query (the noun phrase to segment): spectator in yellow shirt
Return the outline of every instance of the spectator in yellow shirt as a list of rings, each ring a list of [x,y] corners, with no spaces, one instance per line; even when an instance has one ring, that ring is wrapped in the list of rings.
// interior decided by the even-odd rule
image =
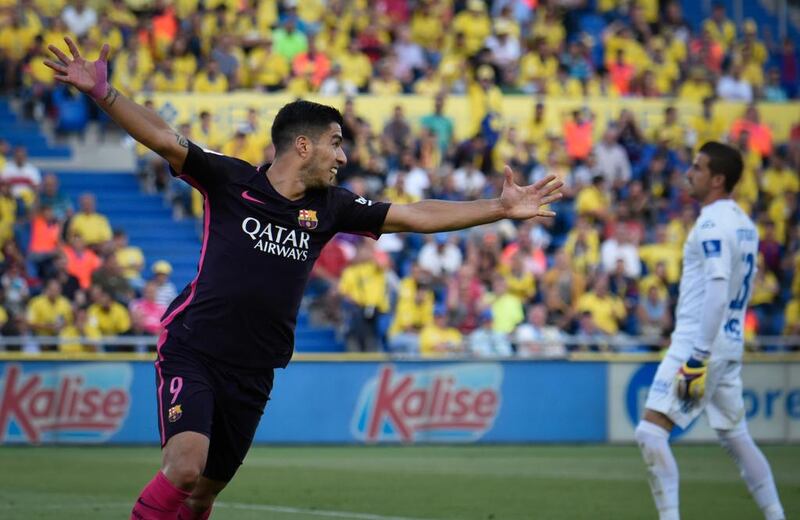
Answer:
[[[610,207],[610,203],[606,194],[605,181],[605,177],[601,175],[596,175],[592,180],[592,184],[582,189],[578,194],[575,201],[575,208],[578,214],[585,217],[589,217],[596,221],[603,221],[607,218]]]
[[[691,126],[694,133],[694,144],[697,149],[704,143],[710,141],[719,141],[723,139],[727,131],[724,121],[714,111],[714,97],[707,97],[702,100],[702,112],[692,120]]]
[[[468,91],[471,126],[471,136],[480,132],[482,123],[485,117],[491,113],[498,114],[502,112],[502,106],[503,96],[501,91],[495,83],[495,74],[494,69],[489,65],[485,64],[478,67],[476,74],[476,81],[471,82]]]
[[[367,242],[361,242],[358,247],[353,263],[343,270],[339,283],[339,292],[344,299],[349,316],[346,335],[348,350],[367,352],[380,350],[382,342],[379,318],[390,310],[386,271],[387,264],[384,258],[380,264],[376,259],[374,244]]]
[[[105,290],[98,286],[92,286],[92,297],[95,303],[89,306],[88,311],[89,324],[94,327],[104,336],[117,336],[128,332],[131,326],[130,314],[126,307],[118,302],[114,301],[109,293]]]
[[[403,90],[402,84],[396,78],[393,72],[391,62],[387,61],[383,61],[379,66],[379,76],[370,80],[369,85],[369,92],[377,96],[389,96],[402,94]]]
[[[434,305],[434,295],[429,286],[429,275],[416,264],[413,265],[411,275],[401,280],[398,291],[398,297],[391,326],[389,330],[389,349],[394,352],[419,353],[419,335],[422,329],[433,323]]]
[[[767,194],[770,199],[781,197],[787,192],[795,194],[800,191],[800,179],[797,172],[793,171],[787,164],[785,154],[781,151],[777,151],[771,156],[770,165],[764,172],[761,182],[761,188],[763,192]]]
[[[112,231],[107,218],[96,211],[96,200],[94,195],[90,193],[85,193],[80,196],[79,201],[80,211],[73,216],[69,225],[69,235],[77,234],[81,236],[86,244],[88,246],[95,250],[103,250],[112,237]]]
[[[100,346],[100,340],[102,335],[96,326],[90,322],[87,309],[78,308],[75,313],[75,319],[74,324],[67,325],[61,331],[59,335],[62,341],[59,346],[60,352],[66,353],[97,352]],[[83,342],[78,341],[78,338],[86,338]]]
[[[159,92],[182,93],[189,90],[189,78],[183,75],[175,74],[172,61],[168,57],[158,64],[156,73],[152,77],[152,86],[155,91]]]
[[[211,112],[204,110],[200,112],[198,122],[191,128],[191,133],[195,142],[205,148],[212,150],[220,150],[223,144],[224,139],[220,132],[215,128],[215,124]]]
[[[252,86],[257,89],[272,92],[280,90],[285,86],[290,74],[290,67],[288,62],[284,56],[274,51],[273,43],[271,37],[267,36],[262,42],[259,47],[251,51],[248,61],[249,75]]]
[[[608,279],[606,275],[601,275],[596,278],[591,291],[581,296],[578,300],[575,310],[579,313],[589,312],[591,315],[592,320],[597,327],[605,333],[609,335],[614,335],[618,333],[620,325],[627,315],[627,311],[623,302],[619,297],[615,296],[608,291]]]
[[[229,87],[228,79],[220,71],[219,64],[215,61],[209,61],[204,69],[203,69],[194,77],[193,90],[200,93],[224,93],[228,91]]]
[[[428,357],[434,357],[463,352],[463,338],[460,332],[455,328],[449,326],[447,309],[443,306],[437,306],[434,312],[434,322],[422,329],[420,336],[420,355]]]
[[[44,292],[40,295],[32,298],[29,302],[27,308],[27,320],[34,334],[40,336],[57,336],[64,327],[71,324],[73,316],[72,307],[68,299],[61,294],[61,285],[57,280],[51,279],[46,285]]]
[[[144,255],[140,247],[128,245],[128,237],[125,231],[121,229],[118,229],[113,232],[113,250],[117,263],[121,269],[124,277],[130,282],[132,286],[138,289],[144,286],[144,282],[141,274],[145,263]]]
[[[651,272],[655,270],[656,265],[663,262],[666,267],[667,279],[670,284],[678,283],[680,279],[682,256],[682,246],[669,241],[667,225],[659,224],[656,230],[656,239],[655,243],[642,245],[639,249],[639,256]]]
[[[783,334],[789,336],[800,336],[800,294],[795,294],[793,298],[788,303],[784,312],[784,329]]]
[[[690,71],[689,76],[678,89],[678,98],[684,101],[694,101],[699,102],[714,95],[714,90],[707,79],[704,69],[700,67],[693,67]]]
[[[346,51],[340,54],[336,57],[336,63],[340,64],[341,70],[342,80],[352,84],[362,92],[365,92],[373,71],[372,64],[366,54],[361,51],[357,40],[353,39],[349,44]]]
[[[465,49],[468,55],[472,55],[479,51],[483,45],[485,40],[491,33],[491,21],[486,11],[486,6],[483,0],[468,0],[466,9],[455,16],[452,26],[450,30],[456,33],[462,33],[465,37]]]
[[[723,50],[727,50],[734,41],[736,37],[736,28],[733,22],[727,18],[724,4],[720,3],[715,3],[713,7],[711,17],[703,22],[703,29],[709,33],[714,41],[718,42],[723,48]]]

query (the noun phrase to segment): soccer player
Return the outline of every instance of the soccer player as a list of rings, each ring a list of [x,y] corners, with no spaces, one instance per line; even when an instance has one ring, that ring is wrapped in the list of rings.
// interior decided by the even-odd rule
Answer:
[[[668,443],[670,432],[675,424],[684,429],[704,410],[711,426],[716,430],[720,443],[733,457],[751,493],[767,520],[784,520],[784,515],[769,464],[750,436],[745,419],[741,375],[745,311],[752,291],[758,252],[758,236],[756,226],[731,198],[731,193],[742,174],[743,162],[739,152],[729,146],[715,142],[707,142],[701,147],[687,173],[691,195],[701,203],[702,211],[684,246],[683,269],[676,315],[676,324],[666,356],[659,366],[650,389],[643,418],[634,432],[650,476],[650,486],[661,520],[679,519],[678,469]]]
[[[209,518],[213,501],[235,474],[249,448],[273,385],[273,369],[286,367],[292,355],[296,317],[306,281],[323,245],[341,230],[375,237],[385,232],[417,231],[427,233],[454,230],[510,218],[553,217],[543,206],[559,199],[561,183],[551,176],[528,187],[514,184],[512,171],[506,166],[503,191],[498,199],[466,202],[424,201],[404,205],[373,202],[333,185],[338,170],[347,163],[341,147],[343,118],[335,108],[299,100],[283,107],[273,121],[272,136],[276,151],[273,164],[257,168],[243,161],[204,150],[172,130],[157,114],[129,100],[107,82],[108,45],[103,46],[98,61],[86,62],[71,39],[66,39],[72,58],[52,45],[48,46],[56,59],[45,63],[56,72],[55,79],[84,91],[130,135],[168,161],[174,174],[196,187],[205,196],[204,235],[197,276],[170,305],[162,321],[166,329],[159,339],[156,372],[160,435],[163,452],[162,468],[143,490],[132,511],[131,519]]]

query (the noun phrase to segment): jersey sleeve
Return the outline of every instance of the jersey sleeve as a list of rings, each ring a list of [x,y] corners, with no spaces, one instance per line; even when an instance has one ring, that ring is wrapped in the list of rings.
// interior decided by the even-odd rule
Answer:
[[[237,159],[204,149],[189,140],[188,153],[182,171],[178,173],[170,167],[170,171],[173,176],[183,179],[194,186],[205,189],[211,189],[232,179],[245,163]]]
[[[729,279],[731,275],[732,265],[732,252],[731,243],[726,234],[721,223],[709,218],[704,218],[698,224],[697,240],[703,256],[703,267],[706,279]]]
[[[330,202],[333,208],[333,212],[336,217],[336,231],[341,232],[354,233],[372,237],[376,239],[380,236],[383,225],[391,203],[372,201],[357,195],[343,188],[333,187],[331,191],[331,197]]]

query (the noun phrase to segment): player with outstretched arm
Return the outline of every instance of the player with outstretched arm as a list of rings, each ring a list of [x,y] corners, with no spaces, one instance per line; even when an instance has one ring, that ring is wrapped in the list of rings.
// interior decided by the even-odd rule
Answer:
[[[752,290],[758,255],[758,232],[752,221],[730,197],[742,174],[743,165],[740,153],[731,147],[717,142],[708,142],[701,147],[688,171],[689,192],[702,206],[701,213],[684,246],[680,294],[676,312],[676,323],[666,355],[658,368],[646,402],[644,416],[634,432],[648,470],[651,489],[661,520],[679,520],[679,477],[677,465],[669,446],[669,435],[675,425],[685,429],[700,413],[705,412],[721,443],[737,464],[750,492],[767,520],[784,520],[784,515],[769,464],[750,436],[745,418],[741,377],[745,312]]]
[[[561,183],[552,176],[530,186],[515,185],[511,168],[505,168],[505,182],[500,198],[465,202],[425,201],[404,205],[369,201],[333,184],[338,170],[347,163],[342,144],[342,116],[335,108],[304,101],[289,103],[277,113],[271,130],[276,152],[273,164],[257,168],[243,161],[202,149],[176,132],[155,113],[126,98],[107,82],[108,45],[103,46],[98,61],[90,62],[81,57],[75,44],[66,38],[71,58],[52,44],[48,47],[57,59],[45,63],[56,72],[55,79],[88,94],[107,114],[134,138],[167,160],[173,172],[204,194],[204,235],[197,276],[170,305],[162,321],[166,329],[159,339],[156,366],[157,393],[163,461],[161,468],[136,501],[131,519],[178,519],[208,518],[215,498],[236,473],[248,450],[272,388],[274,368],[284,368],[292,357],[296,318],[306,281],[323,245],[341,230],[376,237],[382,233],[408,231],[428,233],[461,229],[505,219],[525,219],[555,215],[540,208],[559,199]]]

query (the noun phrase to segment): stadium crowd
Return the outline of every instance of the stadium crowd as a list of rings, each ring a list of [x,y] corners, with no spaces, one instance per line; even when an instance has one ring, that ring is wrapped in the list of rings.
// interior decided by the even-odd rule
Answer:
[[[111,2],[0,0],[0,72],[5,90],[19,94],[30,117],[62,117],[66,103],[82,103],[88,115],[93,107],[56,84],[42,62],[48,42],[58,45],[70,34],[92,59],[104,42],[112,45],[111,80],[123,93],[176,92],[221,93],[240,89],[308,95],[344,95],[344,145],[350,162],[339,173],[339,183],[368,198],[405,203],[428,197],[451,200],[496,196],[502,186],[502,165],[509,164],[524,184],[554,173],[567,183],[554,222],[503,223],[465,232],[429,236],[387,235],[376,242],[340,235],[324,249],[310,284],[307,310],[315,320],[339,324],[350,350],[435,354],[458,353],[560,356],[573,349],[605,350],[610,339],[645,334],[654,348],[665,346],[677,294],[683,241],[700,209],[688,198],[683,174],[697,146],[711,139],[728,141],[742,150],[746,170],[734,196],[761,228],[760,258],[745,335],[800,335],[800,225],[800,119],[786,142],[777,142],[754,101],[783,102],[798,97],[800,62],[793,40],[769,41],[749,19],[738,28],[716,4],[710,18],[693,26],[682,17],[680,2],[598,0],[564,10],[555,1],[343,0],[273,1],[221,0],[115,0]],[[57,293],[45,280],[60,279],[59,291],[67,294],[65,269],[78,279],[66,324],[92,323],[92,304],[165,301],[162,281],[141,281],[142,260],[132,269],[123,232],[97,241],[72,232],[75,217],[96,215],[88,195],[74,216],[44,196],[49,176],[26,199],[14,191],[14,174],[4,173],[4,199],[10,207],[2,215],[6,330],[22,333],[57,333],[59,328],[37,328],[26,305],[31,289],[15,290],[27,264],[36,264],[39,292]],[[259,164],[271,160],[268,125],[253,108],[230,136],[217,131],[213,110],[180,124],[179,132],[203,146]],[[555,97],[579,100],[590,97],[673,98],[660,123],[646,131],[635,113],[626,109],[602,129],[586,107],[554,118],[547,100]],[[431,98],[431,112],[419,121],[410,121],[400,104],[382,128],[373,128],[358,110],[358,94],[418,94]],[[141,150],[141,175],[146,189],[163,192],[175,205],[177,215],[200,213],[199,194],[171,179],[162,160]],[[505,125],[500,111],[503,97],[514,95],[532,96],[534,108],[522,126]],[[447,108],[449,95],[465,95],[470,108],[469,139],[458,141]],[[96,274],[80,276],[65,265],[84,253],[106,258]],[[741,115],[728,129],[715,109],[716,100],[742,101]],[[59,243],[49,262],[38,261],[37,230]],[[27,251],[12,239],[21,219],[31,228],[31,248]],[[702,105],[701,115],[689,121],[678,112],[683,103]]]
[[[58,177],[51,173],[43,174],[28,160],[24,147],[15,147],[12,158],[0,157],[0,296],[0,333],[6,337],[19,337],[6,349],[27,351],[54,350],[69,352],[144,349],[135,345],[104,345],[100,338],[122,335],[151,335],[160,333],[160,317],[177,292],[169,278],[171,266],[163,260],[154,261],[149,276],[141,249],[128,243],[124,230],[112,230],[106,217],[96,211],[95,194],[85,193],[79,197],[77,210],[72,200],[60,189]],[[8,148],[0,139],[0,147]]]

